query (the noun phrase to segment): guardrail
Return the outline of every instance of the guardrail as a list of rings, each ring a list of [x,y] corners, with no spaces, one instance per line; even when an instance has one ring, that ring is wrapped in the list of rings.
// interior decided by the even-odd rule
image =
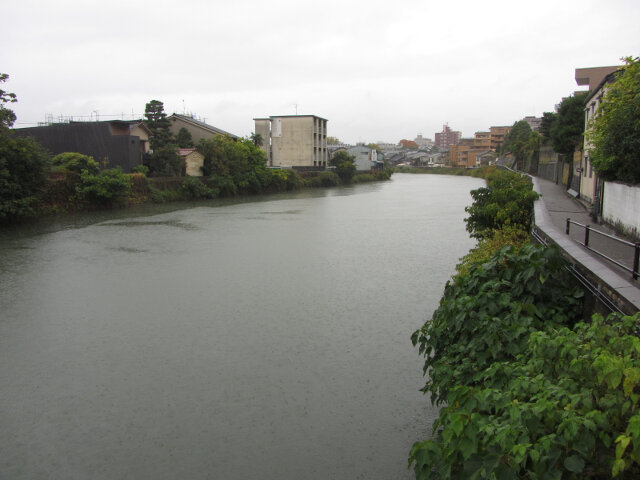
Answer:
[[[571,224],[584,228],[584,240],[582,244],[583,246],[606,260],[631,273],[634,280],[639,279],[640,255],[640,243],[636,242],[637,243],[630,242],[592,228],[588,225],[584,225],[567,218],[566,223],[566,234],[570,235],[570,228]],[[634,249],[633,260],[633,268],[630,268],[616,260],[590,246],[589,243],[591,233],[597,234],[601,236],[617,242],[624,245],[632,247]]]

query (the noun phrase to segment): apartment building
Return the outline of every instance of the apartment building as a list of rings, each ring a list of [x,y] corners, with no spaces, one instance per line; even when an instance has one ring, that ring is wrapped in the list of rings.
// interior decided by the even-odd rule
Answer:
[[[490,129],[490,148],[492,151],[496,151],[498,147],[502,144],[507,133],[511,130],[511,126],[491,126]]]
[[[461,131],[452,131],[448,124],[444,124],[443,127],[442,132],[435,133],[435,146],[440,149],[448,149],[452,145],[457,145],[461,138]]]
[[[255,133],[260,135],[263,140],[262,148],[267,154],[267,165],[277,167],[289,167],[309,169],[318,168],[325,168],[328,164],[327,135],[327,120],[313,115],[290,115],[288,116],[272,116],[264,118],[255,118]]]
[[[474,147],[484,150],[491,150],[491,136],[490,132],[475,132],[474,137]]]

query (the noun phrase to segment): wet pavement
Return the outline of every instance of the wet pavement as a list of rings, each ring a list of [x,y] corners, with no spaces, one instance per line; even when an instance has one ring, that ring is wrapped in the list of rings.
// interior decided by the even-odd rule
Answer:
[[[640,311],[640,280],[634,280],[630,271],[623,268],[632,269],[634,260],[634,247],[624,243],[635,243],[632,239],[622,236],[606,225],[595,222],[586,206],[567,192],[564,186],[538,177],[532,177],[535,190],[542,196],[535,204],[535,226],[560,246],[581,266],[599,278],[609,288],[616,291]],[[584,246],[586,225],[590,230],[588,240],[589,250]],[[570,226],[570,233],[566,234],[567,218],[574,222]],[[622,265],[621,267],[601,256],[606,256]],[[619,242],[600,233],[616,237],[624,242]]]

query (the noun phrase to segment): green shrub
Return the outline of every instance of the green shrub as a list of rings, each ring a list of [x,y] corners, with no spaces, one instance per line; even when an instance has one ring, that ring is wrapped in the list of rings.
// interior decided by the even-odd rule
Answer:
[[[238,193],[238,189],[232,178],[228,176],[224,175],[213,175],[207,179],[210,187],[216,189],[221,197],[230,197],[234,196]]]
[[[323,171],[317,176],[312,179],[312,187],[331,187],[336,186],[341,182],[337,174],[331,171]]]
[[[578,396],[585,365],[576,366],[572,358],[584,358],[571,346],[563,350],[566,340],[556,342],[557,358],[550,357],[547,364],[533,353],[547,355],[552,351],[546,346],[536,351],[532,346],[544,338],[555,343],[559,331],[566,335],[580,321],[582,292],[564,269],[564,263],[557,249],[528,244],[516,251],[511,245],[502,248],[487,261],[470,263],[467,274],[458,276],[446,285],[444,295],[431,320],[412,335],[412,341],[425,358],[424,371],[428,376],[423,392],[430,392],[433,403],[444,405],[436,422],[432,439],[414,444],[409,459],[415,470],[417,479],[488,478],[584,478],[572,474],[583,471],[586,459],[594,453],[590,439],[586,445],[579,442],[587,433],[571,418],[571,408],[586,408],[583,425],[591,428],[591,437],[598,437],[599,421],[593,405],[581,404],[583,397]],[[574,376],[568,381],[554,377],[559,372],[570,372]],[[610,446],[615,439],[612,433],[601,442]],[[637,444],[640,452],[640,420]],[[609,401],[603,397],[601,407]],[[636,380],[640,380],[640,368]]]
[[[99,164],[93,158],[93,157],[74,152],[66,152],[54,156],[52,160],[52,165],[55,167],[61,167],[69,171],[80,174],[85,170],[90,174],[94,175],[98,173],[100,169]]]
[[[131,178],[127,175],[119,168],[100,171],[98,174],[92,174],[85,170],[80,174],[80,180],[76,185],[76,199],[80,202],[95,206],[107,207],[120,206],[124,205],[130,197],[131,193]]]
[[[580,479],[638,478],[640,474],[640,410],[638,404],[640,393],[640,339],[636,336],[640,323],[640,316],[624,317],[612,314],[606,320],[595,314],[590,323],[578,323],[572,328],[552,323],[531,334],[521,354],[513,361],[495,362],[483,372],[483,384],[478,386],[462,385],[451,390],[434,428],[435,438],[414,444],[410,456],[418,479],[490,478],[537,479],[557,478]]]
[[[530,242],[530,234],[517,226],[506,226],[501,229],[492,231],[492,236],[480,240],[479,244],[466,255],[462,258],[460,263],[456,267],[457,275],[460,276],[468,275],[470,267],[477,263],[486,263],[494,254],[507,245],[511,245],[517,251],[524,245]]]
[[[132,171],[134,173],[142,174],[146,176],[147,175],[149,174],[149,170],[150,171],[148,166],[140,164],[140,165],[135,166]]]
[[[473,204],[464,210],[470,215],[465,220],[467,231],[475,238],[480,239],[492,236],[492,231],[507,226],[516,226],[526,231],[530,230],[533,211],[533,205],[538,196],[533,190],[530,178],[506,171],[497,170],[487,175],[488,187],[480,188],[472,191]]]
[[[202,199],[209,199],[217,197],[217,191],[209,187],[202,182],[199,178],[195,177],[186,177],[182,185],[182,190],[184,197],[191,200]]]
[[[353,181],[355,183],[362,183],[371,182],[376,180],[375,177],[371,174],[360,174],[354,176]]]

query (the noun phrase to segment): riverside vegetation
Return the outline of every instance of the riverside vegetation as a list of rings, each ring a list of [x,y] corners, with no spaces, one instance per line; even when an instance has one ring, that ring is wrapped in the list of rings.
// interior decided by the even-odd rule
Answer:
[[[15,138],[10,129],[17,116],[5,106],[16,101],[14,94],[0,90],[0,224],[40,215],[76,210],[112,208],[147,202],[157,203],[186,200],[194,200],[289,191],[305,187],[325,187],[389,179],[392,172],[390,168],[356,176],[354,158],[343,153],[332,161],[334,170],[310,173],[304,177],[292,169],[271,169],[266,167],[266,156],[254,139],[233,139],[228,136],[217,136],[200,142],[196,148],[204,155],[203,177],[184,177],[184,162],[177,153],[178,147],[190,146],[191,138],[189,132],[185,130],[173,137],[161,102],[154,100],[147,104],[145,116],[152,132],[153,154],[149,155],[144,165],[140,165],[130,175],[117,168],[101,170],[99,165],[93,158],[74,152],[63,153],[51,158],[37,142],[29,138]],[[7,81],[8,75],[0,74],[0,82]]]
[[[431,319],[412,335],[412,341],[425,359],[424,370],[427,380],[422,392],[430,393],[433,404],[442,405],[430,439],[414,443],[408,459],[418,479],[530,479],[637,478],[640,473],[640,347],[638,315],[630,317],[593,315],[588,321],[583,318],[582,291],[563,268],[563,261],[557,249],[530,244],[528,231],[535,195],[528,180],[512,173],[485,169],[488,187],[475,190],[465,223],[470,234],[479,240],[478,246],[463,258]]]

